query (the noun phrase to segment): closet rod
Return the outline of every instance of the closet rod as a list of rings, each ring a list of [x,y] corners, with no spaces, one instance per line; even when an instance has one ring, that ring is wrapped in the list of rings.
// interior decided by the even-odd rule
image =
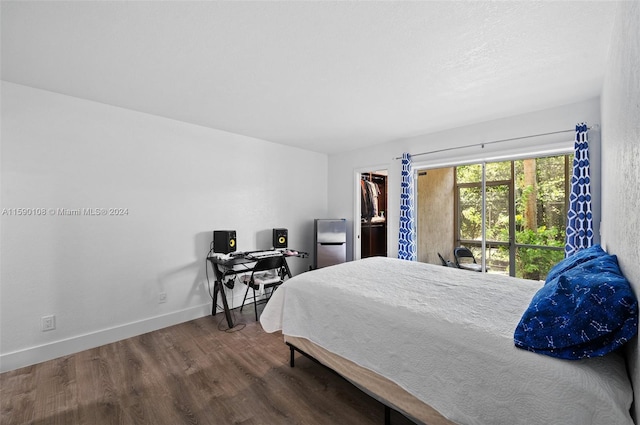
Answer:
[[[467,145],[456,147],[447,148],[431,151],[414,154],[411,154],[412,157],[436,153],[479,146],[483,149],[486,145],[518,140],[542,136],[544,136],[571,132],[575,132],[575,129],[568,129],[570,130],[565,130],[550,132],[518,137],[498,140]],[[598,128],[598,124],[591,127],[587,127],[587,130],[596,129]],[[402,157],[396,157],[395,160],[402,159]]]

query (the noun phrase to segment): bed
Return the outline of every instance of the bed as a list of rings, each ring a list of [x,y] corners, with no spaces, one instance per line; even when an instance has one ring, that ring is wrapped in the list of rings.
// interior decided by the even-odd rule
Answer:
[[[296,350],[309,355],[337,372],[386,405],[399,411],[416,422],[433,425],[448,424],[565,424],[633,424],[630,412],[633,393],[621,349],[603,356],[579,360],[563,360],[514,347],[514,331],[542,283],[497,275],[474,273],[458,269],[382,257],[374,257],[316,270],[298,275],[284,283],[267,304],[259,320],[266,332],[282,331],[286,343]]]

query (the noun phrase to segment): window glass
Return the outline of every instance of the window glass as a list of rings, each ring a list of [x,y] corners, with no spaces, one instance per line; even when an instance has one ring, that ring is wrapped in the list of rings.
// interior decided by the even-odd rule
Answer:
[[[485,168],[486,182],[499,181],[507,181],[511,179],[511,161],[505,161],[501,162],[487,163]]]
[[[555,157],[541,158],[537,159],[538,191],[538,206],[541,224],[548,228],[555,227],[562,230],[562,238],[564,241],[564,229],[567,215],[565,200],[567,194],[565,192],[565,157]]]
[[[485,164],[486,185],[485,212],[486,249],[485,256],[490,272],[508,274],[528,279],[543,280],[551,267],[564,257],[563,249],[565,238],[567,183],[571,156],[564,155]],[[482,163],[456,167],[458,218],[458,245],[465,245],[476,250],[477,259],[481,259],[482,229]]]
[[[516,198],[516,243],[549,246],[560,246],[564,245],[565,235],[566,209],[565,204],[565,157],[561,156],[540,158],[515,161]]]
[[[492,241],[500,241],[509,242],[509,187],[506,185],[486,186],[486,239]]]
[[[486,262],[488,269],[489,273],[509,275],[510,266],[509,261],[510,263],[509,253],[508,249],[502,249],[498,246],[487,242],[487,248],[486,250],[487,254],[487,258]]]
[[[552,250],[540,248],[526,247],[516,247],[516,271],[515,276],[520,278],[536,280],[544,280],[549,271],[553,266],[564,258],[564,250]]]
[[[482,205],[482,201],[481,188],[477,186],[471,187],[461,187],[459,190],[459,239],[474,240],[480,240],[482,233],[481,213]]]
[[[467,165],[456,167],[456,178],[458,183],[474,183],[481,182],[482,176],[482,168],[481,164],[475,164],[471,165]]]

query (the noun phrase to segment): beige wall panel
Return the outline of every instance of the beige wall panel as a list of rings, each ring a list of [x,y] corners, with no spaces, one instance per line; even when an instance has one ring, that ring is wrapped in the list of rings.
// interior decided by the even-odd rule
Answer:
[[[417,220],[418,248],[418,261],[435,264],[441,263],[437,253],[442,254],[445,259],[453,260],[454,236],[454,168],[444,168],[421,171],[418,177],[417,195],[418,199]]]

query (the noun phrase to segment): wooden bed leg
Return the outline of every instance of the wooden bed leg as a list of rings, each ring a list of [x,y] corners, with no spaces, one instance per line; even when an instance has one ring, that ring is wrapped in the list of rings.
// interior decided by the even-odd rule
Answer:
[[[385,425],[391,425],[391,410],[389,406],[385,405],[385,417],[384,422],[385,420]]]

